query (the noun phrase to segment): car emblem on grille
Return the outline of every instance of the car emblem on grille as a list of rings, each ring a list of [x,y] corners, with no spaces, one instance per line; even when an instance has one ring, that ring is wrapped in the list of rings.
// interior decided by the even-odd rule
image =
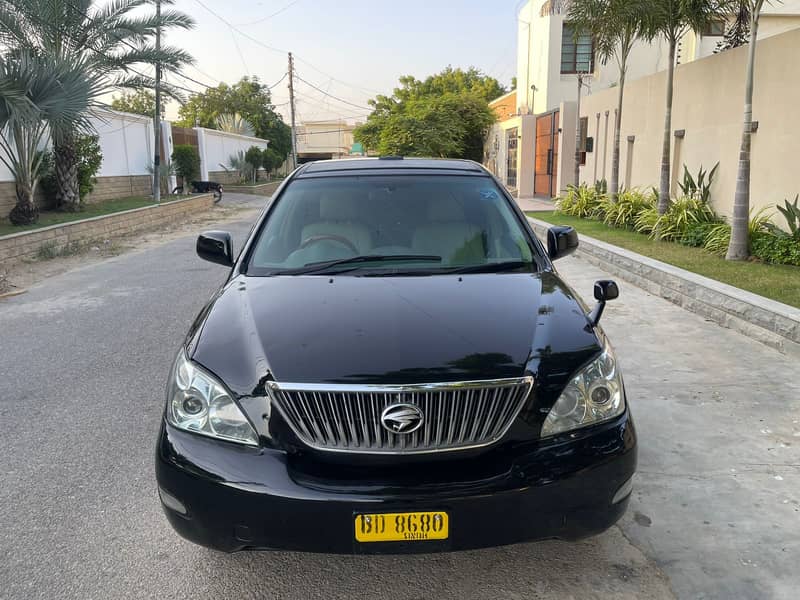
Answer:
[[[390,432],[398,434],[408,434],[412,433],[420,428],[424,421],[424,416],[421,410],[417,406],[410,404],[392,404],[382,411],[381,418],[381,423],[384,428]]]

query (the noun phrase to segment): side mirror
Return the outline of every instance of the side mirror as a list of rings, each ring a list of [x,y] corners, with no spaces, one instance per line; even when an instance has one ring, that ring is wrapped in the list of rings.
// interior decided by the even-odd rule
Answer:
[[[594,285],[594,296],[598,303],[587,316],[593,327],[598,325],[604,310],[606,302],[619,298],[619,289],[615,281],[608,280],[599,280]]]
[[[551,260],[556,260],[570,254],[576,250],[579,244],[577,232],[572,227],[566,226],[554,226],[549,229],[547,233],[548,254]]]
[[[199,257],[208,261],[226,266],[232,266],[234,261],[233,256],[232,236],[227,232],[219,231],[209,231],[203,233],[198,237],[196,245],[196,251]]]

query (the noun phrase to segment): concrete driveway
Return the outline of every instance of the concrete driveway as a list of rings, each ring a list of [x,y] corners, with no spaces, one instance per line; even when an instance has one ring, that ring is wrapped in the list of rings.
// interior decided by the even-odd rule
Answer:
[[[164,380],[168,366],[192,318],[224,278],[225,269],[198,260],[192,234],[49,278],[23,295],[0,302],[0,598],[195,598],[459,598],[715,598],[795,598],[800,579],[796,566],[800,550],[800,436],[797,365],[774,351],[624,284],[621,299],[608,307],[603,323],[617,346],[640,435],[640,469],[629,513],[618,526],[603,535],[577,544],[550,542],[447,555],[399,557],[341,557],[287,553],[221,555],[185,542],[172,533],[160,510],[153,477],[153,445],[162,409]],[[592,282],[605,274],[571,257],[558,266],[578,291],[589,298]],[[222,224],[241,242],[252,221]],[[253,197],[230,201],[259,204]]]

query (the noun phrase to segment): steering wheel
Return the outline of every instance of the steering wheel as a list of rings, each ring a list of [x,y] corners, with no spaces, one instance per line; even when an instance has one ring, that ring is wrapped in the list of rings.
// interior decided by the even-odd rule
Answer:
[[[300,244],[299,249],[304,249],[309,246],[322,241],[331,241],[336,242],[350,249],[354,254],[358,255],[359,252],[355,245],[349,240],[342,236],[330,234],[322,234],[308,237]]]

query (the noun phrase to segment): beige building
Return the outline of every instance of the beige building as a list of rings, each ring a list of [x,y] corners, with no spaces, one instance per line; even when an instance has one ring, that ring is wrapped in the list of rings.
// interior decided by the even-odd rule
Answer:
[[[604,94],[606,98],[616,97],[616,90],[610,91],[618,82],[618,68],[613,60],[604,65],[595,56],[590,37],[574,39],[572,27],[566,19],[569,0],[529,0],[518,12],[518,29],[516,114],[496,124],[487,137],[485,150],[486,162],[509,188],[514,189],[519,196],[555,196],[574,180],[574,163],[577,120],[575,110],[578,93],[577,73],[588,74],[581,96]],[[629,91],[633,82],[665,71],[668,65],[668,49],[664,41],[640,42],[636,44],[629,58],[627,95],[630,102],[639,107],[646,100],[656,120],[663,119],[663,98],[631,98]],[[764,9],[758,39],[765,39],[800,27],[800,0],[787,0]],[[677,63],[684,65],[712,56],[725,28],[725,23],[717,23],[701,34],[689,33],[679,43]],[[581,124],[584,139],[591,136],[595,153],[607,155],[609,151],[607,131],[613,132],[615,112],[612,107],[593,112],[581,111],[585,119]],[[610,159],[596,164],[599,173],[608,173]],[[591,181],[596,166],[592,163],[589,169],[583,168],[583,175]],[[582,153],[582,162],[589,159],[591,153]],[[680,101],[679,91],[676,87],[676,102]],[[705,93],[700,87],[694,93]]]
[[[353,131],[358,124],[349,124],[345,121],[337,120],[323,121],[306,122],[297,126],[297,143],[298,163],[302,163],[317,160],[341,158],[361,153],[360,146],[355,144],[353,136]]]
[[[685,164],[694,175],[702,165],[707,170],[720,163],[711,192],[711,200],[716,212],[731,215],[736,183],[739,150],[742,130],[744,85],[748,47],[741,47],[676,67],[675,94],[672,120],[673,134],[671,191],[673,195],[680,193],[677,183],[682,177]],[[796,59],[800,57],[800,27],[759,41],[757,46],[753,116],[758,128],[752,136],[751,163],[751,205],[757,208],[774,205],[800,192],[800,172],[797,165],[797,151],[800,147],[800,122],[796,117],[797,100],[800,96],[800,81]],[[661,72],[629,83],[626,87],[621,128],[620,184],[626,187],[648,188],[659,183],[663,133],[666,72]],[[581,180],[588,183],[610,177],[613,132],[605,132],[604,114],[614,114],[617,102],[617,91],[609,89],[582,99],[581,113],[588,123],[588,136],[594,138],[594,152],[588,153],[585,166],[581,170]]]

